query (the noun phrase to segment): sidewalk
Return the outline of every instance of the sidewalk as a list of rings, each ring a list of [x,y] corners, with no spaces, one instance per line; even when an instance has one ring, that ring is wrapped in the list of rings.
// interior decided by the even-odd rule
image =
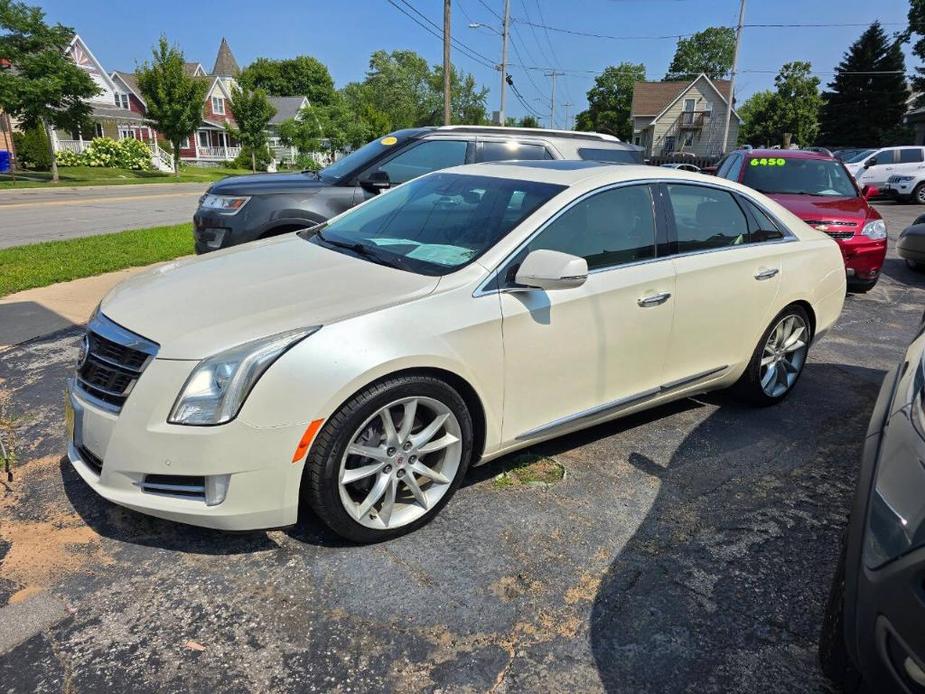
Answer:
[[[152,266],[132,268],[15,293],[0,300],[0,351],[8,347],[71,327],[84,324],[104,295],[113,287],[124,280]]]

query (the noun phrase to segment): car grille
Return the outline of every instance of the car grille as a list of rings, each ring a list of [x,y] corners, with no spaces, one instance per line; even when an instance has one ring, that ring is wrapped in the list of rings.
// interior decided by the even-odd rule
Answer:
[[[79,446],[78,451],[81,460],[98,476],[101,474],[103,463],[101,459],[91,452],[84,446]]]
[[[141,484],[141,488],[144,492],[156,494],[175,496],[205,501],[205,478],[201,476],[169,475],[158,474],[147,474]]]
[[[77,386],[83,394],[107,409],[117,412],[121,409],[143,371],[157,353],[158,345],[118,325],[98,312],[91,320],[82,347],[81,357],[77,370]]]
[[[858,226],[856,222],[837,220],[805,220],[807,224],[827,234],[834,239],[847,239],[852,238],[855,234],[854,230]],[[827,227],[824,229],[818,229],[822,226]]]

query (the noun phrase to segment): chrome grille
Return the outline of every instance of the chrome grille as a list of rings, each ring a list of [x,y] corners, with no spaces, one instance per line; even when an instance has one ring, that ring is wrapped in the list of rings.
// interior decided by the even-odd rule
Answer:
[[[852,230],[857,228],[858,222],[839,220],[804,220],[807,224],[827,234],[834,239],[851,239],[856,233]]]
[[[205,477],[201,476],[170,475],[160,474],[146,474],[140,486],[143,491],[148,493],[182,497],[205,501]]]
[[[102,407],[117,412],[121,409],[141,374],[157,352],[159,345],[132,332],[113,322],[99,312],[92,317],[85,337],[77,370],[77,386],[84,395]]]

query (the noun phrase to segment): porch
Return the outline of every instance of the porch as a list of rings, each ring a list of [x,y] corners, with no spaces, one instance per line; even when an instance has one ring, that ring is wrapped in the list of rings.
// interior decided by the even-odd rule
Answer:
[[[234,160],[241,152],[241,147],[229,133],[223,129],[213,128],[200,128],[195,135],[196,146],[194,159],[210,162],[222,162]],[[191,158],[187,155],[182,158]]]

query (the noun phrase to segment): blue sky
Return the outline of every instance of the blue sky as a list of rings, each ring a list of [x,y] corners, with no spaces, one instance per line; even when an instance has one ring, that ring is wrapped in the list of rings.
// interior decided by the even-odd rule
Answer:
[[[182,47],[188,60],[200,61],[210,70],[220,39],[225,35],[242,67],[258,56],[281,58],[307,53],[327,64],[338,87],[363,77],[372,50],[414,49],[436,64],[442,60],[442,44],[385,0],[322,1],[240,0],[207,1],[167,0],[141,4],[103,0],[37,0],[50,19],[75,27],[107,69],[129,70],[150,55],[150,49],[162,32]],[[616,40],[581,37],[529,27],[525,20],[569,30],[623,36],[688,34],[712,25],[734,25],[739,0],[510,0],[514,42],[520,54],[510,50],[510,63],[561,68],[568,73],[559,79],[556,97],[558,126],[564,125],[563,103],[572,102],[571,114],[586,107],[585,95],[596,73],[606,65],[627,61],[645,63],[648,79],[661,79],[673,55],[676,38]],[[751,93],[772,86],[774,74],[785,61],[809,60],[825,84],[846,48],[862,33],[863,27],[824,28],[749,28],[744,31],[736,96],[739,103]],[[879,18],[890,33],[905,28],[907,0],[748,0],[745,23],[867,23]],[[503,0],[453,0],[453,35],[492,62],[500,61],[500,38],[489,30],[467,28],[469,21],[501,24],[490,10],[501,14]],[[539,71],[513,67],[509,71],[529,107],[548,115],[550,81]],[[454,51],[453,61],[489,88],[489,110],[498,109],[498,73]],[[442,0],[396,0],[410,14],[406,1],[439,25],[442,21]],[[527,110],[509,93],[507,115],[523,116]]]

